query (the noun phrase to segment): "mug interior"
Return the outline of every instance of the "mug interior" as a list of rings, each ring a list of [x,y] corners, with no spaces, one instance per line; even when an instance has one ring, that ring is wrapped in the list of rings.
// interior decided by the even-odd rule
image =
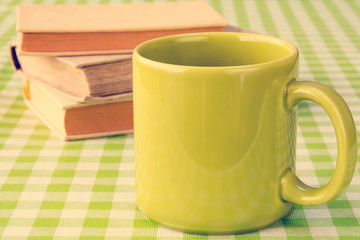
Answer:
[[[245,66],[259,64],[281,60],[289,57],[297,52],[296,47],[290,43],[283,40],[268,36],[258,34],[236,33],[201,33],[197,34],[193,34],[175,35],[151,40],[139,45],[135,51],[141,56],[152,61],[176,65],[203,67],[218,67]]]

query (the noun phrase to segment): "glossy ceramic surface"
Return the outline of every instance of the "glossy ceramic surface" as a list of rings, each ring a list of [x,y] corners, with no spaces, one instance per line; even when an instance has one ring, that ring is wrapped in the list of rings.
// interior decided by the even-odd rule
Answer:
[[[295,46],[285,41],[268,36],[240,33],[204,33],[172,36],[149,41],[138,46],[133,54],[134,126],[135,135],[136,189],[137,205],[147,216],[165,225],[185,231],[205,233],[230,233],[250,231],[270,224],[287,214],[293,202],[304,204],[317,204],[333,199],[347,186],[354,170],[356,153],[356,139],[354,125],[351,114],[342,99],[330,89],[320,85],[324,92],[316,93],[319,85],[303,85],[296,81],[298,74],[298,52]],[[335,176],[327,189],[313,192],[312,188],[304,186],[294,173],[296,130],[296,104],[303,99],[318,100],[333,117],[339,142],[339,160]]]

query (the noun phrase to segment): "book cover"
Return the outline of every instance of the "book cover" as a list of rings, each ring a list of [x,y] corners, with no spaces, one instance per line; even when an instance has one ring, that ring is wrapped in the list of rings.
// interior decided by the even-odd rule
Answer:
[[[99,55],[77,56],[49,57],[51,56],[35,56],[29,55],[21,56],[17,54],[17,47],[13,41],[10,45],[10,52],[13,65],[16,70],[23,75],[46,84],[58,91],[77,101],[85,101],[101,97],[105,97],[116,94],[128,92],[132,92],[132,69],[131,54]]]
[[[65,97],[42,84],[36,81],[32,81],[28,79],[23,79],[24,93],[24,98],[25,102],[29,107],[54,133],[64,140],[72,140],[101,137],[122,134],[133,133],[133,114],[132,93],[120,94],[110,99],[101,99],[85,102],[77,102]]]
[[[172,34],[205,31],[222,31],[227,23],[225,19],[204,1],[186,1],[182,2],[166,2],[122,4],[92,5],[19,5],[17,9],[17,30],[20,36],[21,54],[66,55],[90,53],[94,54],[131,52],[139,43],[153,38]]]

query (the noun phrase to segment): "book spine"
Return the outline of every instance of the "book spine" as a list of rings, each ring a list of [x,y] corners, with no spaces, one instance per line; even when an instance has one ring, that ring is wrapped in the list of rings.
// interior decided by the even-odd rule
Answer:
[[[16,51],[16,45],[12,43],[10,43],[9,46],[11,59],[12,65],[15,71],[21,71],[22,69],[19,61],[18,58]]]

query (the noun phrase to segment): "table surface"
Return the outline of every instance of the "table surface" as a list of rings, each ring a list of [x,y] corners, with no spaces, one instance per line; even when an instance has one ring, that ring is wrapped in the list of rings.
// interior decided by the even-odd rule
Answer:
[[[122,1],[92,0],[1,0],[0,5],[0,235],[2,239],[163,239],[349,239],[360,239],[360,181],[358,168],[347,191],[334,201],[318,206],[306,207],[295,205],[289,215],[267,228],[249,234],[222,236],[202,236],[187,234],[167,229],[148,219],[136,208],[134,188],[134,158],[133,135],[128,135],[72,142],[63,142],[52,133],[23,102],[20,77],[13,72],[8,52],[8,42],[16,37],[15,22],[15,6],[20,3],[33,4],[73,4],[114,3]],[[274,35],[294,43],[299,47],[301,55],[300,80],[318,81],[329,85],[337,90],[344,98],[352,111],[356,124],[360,125],[360,1],[353,0],[343,1],[330,0],[300,1],[296,0],[288,1],[207,0],[211,5],[228,20],[230,24],[254,31]],[[337,150],[335,134],[329,118],[319,106],[309,102],[300,103],[298,116],[297,157],[297,173],[305,183],[317,186],[327,183],[331,176],[335,165]]]

